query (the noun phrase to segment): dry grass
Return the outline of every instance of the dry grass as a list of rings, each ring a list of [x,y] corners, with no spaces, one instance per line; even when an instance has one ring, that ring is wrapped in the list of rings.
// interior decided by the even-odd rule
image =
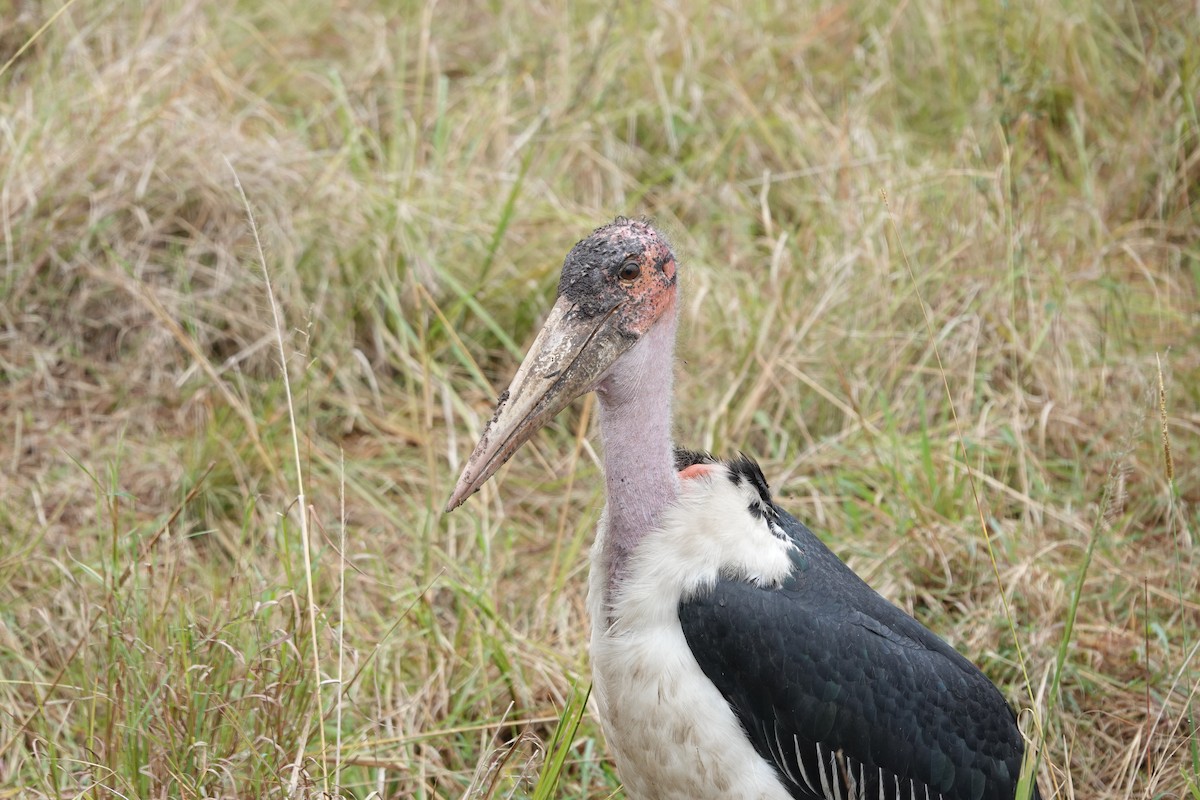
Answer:
[[[530,796],[573,684],[587,685],[582,573],[600,498],[587,403],[567,414],[460,513],[440,514],[458,466],[549,303],[561,257],[579,237],[617,213],[652,214],[672,235],[686,270],[677,431],[689,445],[756,454],[783,500],[876,586],[978,662],[1045,734],[1042,789],[1065,798],[1200,798],[1200,563],[1200,333],[1200,23],[1193,3],[825,3],[800,11],[765,2],[685,13],[673,4],[329,4],[77,3],[34,39],[58,3],[0,1],[0,64],[29,44],[0,78],[0,421],[8,433],[0,464],[0,797]],[[562,771],[561,796],[607,798],[618,788],[594,720],[585,715]],[[280,312],[299,442],[299,473],[269,302],[246,211],[226,161],[236,170],[257,219]]]

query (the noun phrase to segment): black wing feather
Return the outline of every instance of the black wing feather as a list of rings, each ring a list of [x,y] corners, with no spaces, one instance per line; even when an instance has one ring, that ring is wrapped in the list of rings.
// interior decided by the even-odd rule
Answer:
[[[679,615],[685,637],[701,668],[734,709],[759,754],[773,763],[794,798],[849,797],[964,800],[1013,800],[1025,746],[1013,714],[1000,692],[970,661],[871,589],[797,520],[776,507],[778,523],[797,546],[792,574],[778,590],[722,579],[714,587],[680,603]]]

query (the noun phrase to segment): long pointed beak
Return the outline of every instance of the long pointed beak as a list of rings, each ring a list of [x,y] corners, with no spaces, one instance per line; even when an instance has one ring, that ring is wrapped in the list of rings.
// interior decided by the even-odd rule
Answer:
[[[574,399],[592,390],[613,362],[636,342],[638,337],[621,331],[617,323],[618,305],[598,315],[583,316],[572,302],[560,297],[508,388],[501,396],[496,411],[466,464],[446,507],[447,513],[460,505],[483,485],[528,439]]]

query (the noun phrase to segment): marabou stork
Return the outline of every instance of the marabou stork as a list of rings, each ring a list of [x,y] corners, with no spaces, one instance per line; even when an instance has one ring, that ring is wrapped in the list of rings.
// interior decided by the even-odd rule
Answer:
[[[966,658],[871,589],[800,522],[774,504],[759,466],[744,456],[731,462],[673,448],[671,437],[672,374],[677,302],[677,260],[665,237],[645,221],[620,218],[577,243],[566,257],[555,305],[462,472],[446,510],[458,507],[558,411],[589,390],[598,394],[607,501],[591,556],[588,605],[592,620],[591,657],[600,720],[629,797],[639,800],[760,799],[1013,800],[1025,744],[1011,709],[995,686]]]

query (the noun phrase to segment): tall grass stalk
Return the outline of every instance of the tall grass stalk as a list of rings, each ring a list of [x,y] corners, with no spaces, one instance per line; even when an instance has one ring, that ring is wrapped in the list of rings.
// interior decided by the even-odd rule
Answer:
[[[279,355],[284,394],[286,399],[297,490],[295,505],[300,524],[309,632],[311,639],[314,701],[317,712],[317,728],[320,745],[318,760],[322,775],[322,794],[329,795],[327,746],[323,721],[321,688],[324,684],[322,676],[317,621],[317,600],[313,582],[313,560],[309,527],[309,510],[304,489],[303,470],[297,421],[291,385],[288,353],[284,343],[282,319],[272,286],[266,257],[252,209],[236,170],[226,157],[226,163],[243,204],[256,249],[271,310]],[[290,790],[294,793],[299,780],[303,751],[298,751]],[[302,748],[306,743],[307,736],[301,736],[300,741]]]

